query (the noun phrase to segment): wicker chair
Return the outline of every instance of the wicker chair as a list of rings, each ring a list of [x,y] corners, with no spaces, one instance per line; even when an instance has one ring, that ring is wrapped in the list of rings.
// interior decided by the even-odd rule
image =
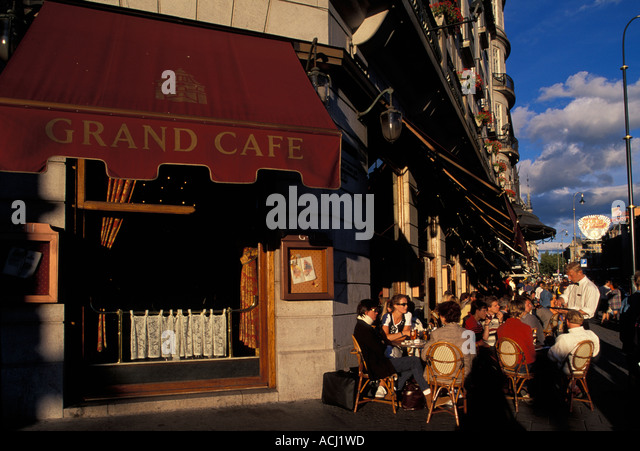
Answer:
[[[519,394],[522,389],[525,382],[529,380],[533,379],[533,375],[529,372],[524,353],[519,345],[513,339],[502,337],[496,345],[496,350],[498,357],[500,367],[503,373],[510,381],[510,387],[513,392],[513,396],[516,414],[518,411],[518,399],[525,399]]]
[[[587,399],[575,398],[575,400],[587,403],[593,412],[594,408],[586,380],[587,373],[593,356],[594,344],[588,339],[577,344],[570,354],[567,357],[566,365],[568,369],[568,375],[567,396],[571,412],[574,398],[574,387],[577,387],[583,391]]]
[[[356,354],[358,359],[358,376],[359,376],[354,412],[357,412],[359,405],[369,402],[377,402],[391,405],[396,415],[398,402],[395,387],[395,374],[382,379],[377,380],[380,386],[384,387],[387,392],[385,398],[378,398],[369,396],[365,396],[363,392],[369,387],[371,382],[377,381],[371,378],[368,371],[367,366],[362,354],[361,348],[353,335],[352,338],[354,349],[351,354]]]
[[[458,401],[461,395],[463,400],[463,410],[466,415],[467,411],[467,398],[464,386],[465,373],[463,356],[461,350],[456,346],[450,343],[441,341],[432,344],[426,352],[426,365],[427,381],[430,385],[432,398],[427,419],[428,424],[434,412],[443,411],[451,413],[451,411],[438,408],[437,401],[443,390],[446,390],[448,396],[453,406],[453,414],[455,418],[457,427],[459,426]]]
[[[544,331],[545,336],[549,336],[556,337],[561,334],[565,327],[563,316],[565,313],[556,311],[555,312],[550,319]]]

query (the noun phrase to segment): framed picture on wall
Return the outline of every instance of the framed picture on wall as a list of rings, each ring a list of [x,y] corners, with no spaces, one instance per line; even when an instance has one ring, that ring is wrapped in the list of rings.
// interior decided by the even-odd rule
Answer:
[[[307,236],[291,235],[282,239],[281,248],[282,287],[281,298],[287,300],[320,300],[333,299],[334,293],[333,266],[333,246],[319,243],[311,243]]]
[[[58,301],[58,261],[59,235],[47,224],[29,223],[18,228],[0,232],[0,278],[4,293],[8,299],[32,303],[54,303]]]

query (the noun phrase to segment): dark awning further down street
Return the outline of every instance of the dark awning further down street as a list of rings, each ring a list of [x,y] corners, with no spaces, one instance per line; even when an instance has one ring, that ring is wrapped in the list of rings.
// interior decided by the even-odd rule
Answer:
[[[542,223],[538,217],[532,213],[522,209],[522,208],[514,205],[514,210],[517,216],[519,224],[526,241],[535,241],[553,237],[556,233],[555,229]]]

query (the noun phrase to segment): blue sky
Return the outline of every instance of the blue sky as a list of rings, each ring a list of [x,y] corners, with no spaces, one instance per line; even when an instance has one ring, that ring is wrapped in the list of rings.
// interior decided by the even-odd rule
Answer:
[[[544,223],[555,228],[558,233],[565,229],[570,233],[563,243],[570,241],[573,233],[573,196],[577,191],[585,194],[585,204],[580,206],[576,195],[576,219],[589,214],[611,214],[611,205],[616,199],[628,204],[622,72],[622,34],[627,23],[640,13],[640,0],[507,0],[505,7],[505,30],[511,45],[511,53],[506,63],[507,72],[515,82],[516,103],[511,112],[516,136],[519,141],[520,161],[518,165],[523,197],[530,191],[534,212]],[[625,52],[630,113],[634,192],[634,203],[640,204],[640,62],[640,18],[632,22],[627,31]],[[559,233],[555,241],[560,243]]]

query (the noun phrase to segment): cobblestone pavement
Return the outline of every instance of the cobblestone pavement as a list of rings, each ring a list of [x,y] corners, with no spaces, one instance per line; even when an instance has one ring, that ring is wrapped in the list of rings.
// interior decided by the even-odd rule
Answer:
[[[512,401],[504,397],[498,388],[494,391],[489,388],[468,396],[468,414],[462,415],[460,428],[456,427],[453,416],[446,413],[435,414],[430,423],[426,423],[427,410],[408,411],[401,409],[394,416],[390,406],[376,403],[365,404],[355,413],[333,406],[324,405],[318,400],[308,400],[296,402],[214,409],[96,418],[71,418],[43,421],[11,429],[23,431],[269,431],[274,441],[280,438],[277,432],[310,431],[340,433],[364,433],[376,431],[493,431],[500,429],[506,431],[623,431],[640,429],[637,390],[631,390],[623,354],[615,325],[603,327],[591,321],[590,327],[601,339],[601,355],[592,363],[588,381],[596,409],[592,412],[585,403],[574,402],[573,412],[569,412],[566,404],[550,385],[543,385],[534,400],[520,404],[519,413],[515,413]]]

